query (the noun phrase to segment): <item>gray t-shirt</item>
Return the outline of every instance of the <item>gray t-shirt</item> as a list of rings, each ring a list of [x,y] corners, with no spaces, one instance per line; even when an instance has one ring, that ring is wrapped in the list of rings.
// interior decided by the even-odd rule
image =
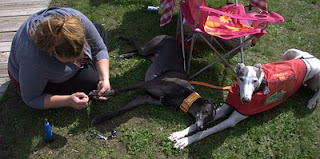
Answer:
[[[84,15],[78,11],[70,8],[65,8],[51,7],[34,14],[29,17],[18,30],[13,39],[8,64],[8,70],[10,74],[15,80],[19,82],[22,99],[27,105],[34,108],[43,109],[45,96],[48,95],[43,91],[48,82],[55,83],[61,83],[66,81],[75,75],[81,68],[72,63],[62,63],[54,57],[49,55],[45,52],[40,50],[31,39],[29,35],[29,28],[34,30],[36,26],[53,15],[68,15],[79,16],[82,23],[85,29],[85,37],[88,43],[84,51],[89,58],[91,58],[94,63],[101,59],[109,59],[108,50],[97,30],[91,21]],[[36,24],[35,26],[31,24]]]

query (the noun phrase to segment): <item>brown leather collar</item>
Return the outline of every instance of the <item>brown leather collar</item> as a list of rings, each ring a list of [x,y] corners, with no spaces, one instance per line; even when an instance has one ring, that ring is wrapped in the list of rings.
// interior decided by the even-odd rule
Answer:
[[[193,92],[193,93],[189,95],[186,99],[184,99],[180,106],[180,109],[185,113],[187,113],[192,104],[198,99],[202,97],[196,92]]]

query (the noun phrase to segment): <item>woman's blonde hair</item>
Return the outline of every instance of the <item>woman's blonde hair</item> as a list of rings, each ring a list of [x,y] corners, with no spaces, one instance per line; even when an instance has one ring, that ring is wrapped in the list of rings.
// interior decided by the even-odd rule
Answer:
[[[85,39],[84,28],[80,21],[79,17],[75,16],[65,16],[63,17],[56,15],[39,24],[36,28],[35,32],[31,33],[30,29],[30,35],[32,39],[38,47],[42,50],[46,51],[51,57],[56,55],[63,58],[72,58],[79,57],[83,51],[86,40]]]

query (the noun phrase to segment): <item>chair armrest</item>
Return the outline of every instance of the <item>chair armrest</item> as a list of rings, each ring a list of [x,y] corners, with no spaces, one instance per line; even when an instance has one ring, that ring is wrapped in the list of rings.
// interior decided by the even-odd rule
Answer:
[[[201,6],[199,7],[200,11],[207,11],[210,17],[210,13],[212,13],[229,17],[236,19],[243,20],[261,21],[269,22],[273,23],[277,23],[284,22],[284,20],[282,16],[274,12],[268,13],[269,14],[263,13],[251,13],[245,14],[247,13],[241,14],[232,14],[225,12],[218,10],[220,9],[215,9],[204,6]],[[244,8],[242,4],[238,4],[237,8],[238,7],[244,11]],[[231,5],[227,5],[227,6],[231,6],[236,4],[232,4]]]

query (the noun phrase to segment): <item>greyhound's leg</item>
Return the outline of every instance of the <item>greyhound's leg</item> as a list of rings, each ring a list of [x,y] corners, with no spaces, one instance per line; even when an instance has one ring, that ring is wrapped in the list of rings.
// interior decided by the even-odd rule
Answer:
[[[131,58],[133,56],[137,54],[137,50],[131,50],[133,51],[126,52],[126,53],[119,56],[119,58],[123,58],[121,59],[127,58]]]
[[[177,140],[175,144],[174,143],[174,148],[178,149],[182,149],[187,146],[196,141],[198,141],[210,135],[223,130],[230,127],[234,127],[237,123],[247,118],[249,116],[245,116],[241,114],[236,111],[234,111],[228,119],[227,119],[215,126],[206,130],[199,132],[191,136],[190,136]]]
[[[97,124],[107,120],[113,119],[112,118],[129,111],[134,109],[142,105],[143,104],[148,104],[161,105],[163,104],[159,101],[161,100],[156,99],[149,95],[139,95],[133,100],[124,106],[120,108],[120,109],[113,112],[109,113],[105,115],[103,115],[92,120],[92,124]]]
[[[130,91],[138,89],[142,89],[148,84],[145,82],[140,82],[126,87],[124,88],[118,89],[107,91],[102,94],[102,96],[107,97],[114,96]],[[98,92],[97,90],[96,92]]]
[[[320,90],[318,90],[308,102],[308,104],[307,108],[312,109],[314,109],[316,107],[317,101],[320,97]]]
[[[282,59],[284,60],[288,60],[301,58],[304,57],[302,58],[307,58],[314,57],[314,56],[307,52],[301,50],[295,49],[288,49],[283,55]]]
[[[213,120],[214,121],[215,121],[223,117],[224,117],[233,110],[233,107],[229,106],[228,104],[224,103],[221,107],[216,110],[216,114]]]
[[[195,89],[194,88],[188,81],[178,78],[170,78],[166,77],[162,79],[164,81],[173,82],[180,85],[185,87],[191,90]]]
[[[283,60],[288,60],[300,58],[302,57],[302,55],[299,50],[293,49],[289,49],[283,54],[282,59]]]
[[[169,140],[174,141],[175,141],[188,135],[197,130],[197,128],[196,124],[192,124],[192,125],[185,129],[184,130],[172,133],[168,138]],[[221,107],[217,109],[215,118],[212,120],[214,121],[219,119],[223,117],[229,113],[229,112],[233,110],[233,108],[227,104],[225,102]]]
[[[312,109],[316,107],[317,103],[317,101],[320,97],[320,72],[319,72],[310,79],[304,82],[304,85],[308,87],[310,89],[314,91],[315,91],[315,93],[311,99],[309,100],[307,108]]]
[[[169,140],[174,141],[175,141],[186,136],[191,133],[197,130],[197,128],[196,124],[193,124],[191,125],[187,128],[181,131],[175,132],[171,134],[168,138]]]

